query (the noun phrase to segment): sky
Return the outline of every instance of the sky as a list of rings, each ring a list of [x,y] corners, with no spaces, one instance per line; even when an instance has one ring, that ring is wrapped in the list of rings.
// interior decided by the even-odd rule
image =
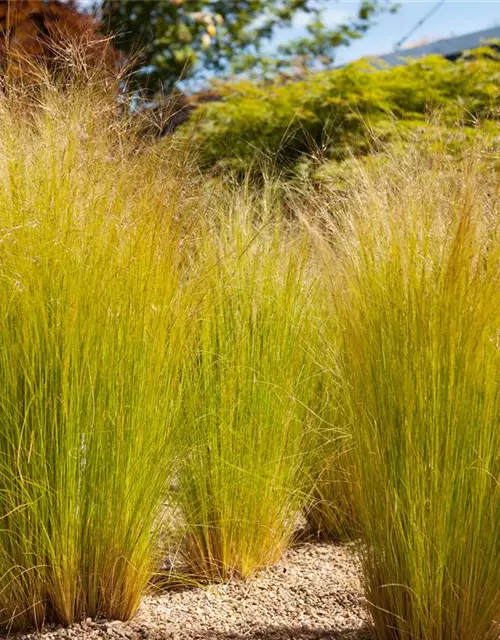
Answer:
[[[500,0],[446,0],[426,22],[414,32],[404,46],[453,36],[460,35],[500,25]],[[339,48],[336,55],[335,64],[340,65],[364,56],[388,53],[394,49],[394,45],[414,27],[420,19],[438,3],[434,0],[400,0],[400,10],[395,14],[383,14],[377,18],[377,24],[370,29],[363,38],[346,47]],[[359,4],[359,0],[328,0],[324,18],[327,24],[333,25],[341,23],[356,14]],[[305,35],[304,26],[308,17],[300,13],[295,19],[293,27],[281,30],[275,35],[272,46]]]
[[[442,3],[435,0],[397,0],[400,7],[396,13],[384,13],[377,17],[375,26],[371,27],[363,37],[337,49],[334,66],[342,65],[365,56],[380,55],[392,52],[395,48],[395,44],[410,32],[425,15],[438,5],[437,10],[426,20],[424,24],[414,31],[403,46],[408,47],[439,39],[462,35],[500,25],[500,0],[446,0]],[[360,4],[360,0],[321,0],[321,4],[325,6],[324,19],[327,24],[333,26],[344,23],[356,15]],[[310,16],[303,13],[297,13],[292,26],[278,31],[264,49],[271,53],[279,44],[307,35],[305,28]],[[76,0],[79,5],[86,7],[92,5],[95,0]],[[193,83],[193,87],[198,87],[199,82],[203,83],[206,76],[201,74],[199,81]]]

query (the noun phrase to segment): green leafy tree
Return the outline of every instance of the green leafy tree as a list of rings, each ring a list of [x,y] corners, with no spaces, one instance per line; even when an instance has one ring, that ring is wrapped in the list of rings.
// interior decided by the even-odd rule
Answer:
[[[135,72],[133,76],[136,86],[153,93],[160,88],[168,89],[180,79],[197,75],[249,71],[265,77],[272,72],[292,73],[299,68],[323,66],[332,63],[335,48],[363,35],[380,12],[397,8],[392,0],[362,0],[357,8],[357,14],[344,24],[331,27],[326,24],[323,12],[333,0],[103,0],[100,9],[100,16],[106,28],[117,35],[115,45],[130,60],[134,61]],[[273,55],[264,55],[263,50],[277,29],[291,25],[295,16],[301,12],[310,15],[306,36],[277,49]]]

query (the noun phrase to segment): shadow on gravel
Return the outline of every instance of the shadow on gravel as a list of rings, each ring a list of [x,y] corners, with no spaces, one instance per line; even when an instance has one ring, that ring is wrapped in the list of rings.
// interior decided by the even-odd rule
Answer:
[[[196,638],[200,640],[373,640],[373,635],[371,634],[370,627],[366,626],[361,629],[338,631],[320,628],[312,628],[308,626],[274,626],[270,625],[241,633],[235,632],[216,632],[210,631],[205,635],[196,633]]]

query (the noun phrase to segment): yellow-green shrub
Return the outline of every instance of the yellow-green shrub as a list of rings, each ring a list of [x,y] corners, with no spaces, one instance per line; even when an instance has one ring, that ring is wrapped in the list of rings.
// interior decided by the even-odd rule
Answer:
[[[395,131],[403,134],[425,124],[429,111],[438,111],[444,126],[454,127],[461,120],[465,127],[474,127],[481,121],[498,117],[498,91],[500,73],[497,52],[483,47],[455,62],[451,62],[436,54],[395,68],[385,68],[366,60],[353,63],[341,69],[311,74],[304,80],[283,84],[259,84],[247,81],[219,86],[222,100],[202,106],[186,131],[196,142],[203,166],[231,167],[243,172],[252,162],[258,170],[264,161],[279,170],[291,170],[295,175],[298,163],[310,157],[320,160],[342,160],[351,154],[362,154],[378,149],[394,137]]]

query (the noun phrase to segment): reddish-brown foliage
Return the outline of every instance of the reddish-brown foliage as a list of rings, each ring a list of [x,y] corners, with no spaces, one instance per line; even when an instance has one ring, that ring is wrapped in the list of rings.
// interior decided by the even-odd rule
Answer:
[[[118,60],[117,52],[106,38],[99,34],[99,23],[93,16],[81,13],[73,0],[65,2],[58,0],[0,0],[0,67],[3,73],[17,74],[26,72],[26,68],[34,61],[50,65],[54,60],[63,58],[65,49],[78,50],[78,55],[84,64],[103,63],[109,67],[114,67]]]

